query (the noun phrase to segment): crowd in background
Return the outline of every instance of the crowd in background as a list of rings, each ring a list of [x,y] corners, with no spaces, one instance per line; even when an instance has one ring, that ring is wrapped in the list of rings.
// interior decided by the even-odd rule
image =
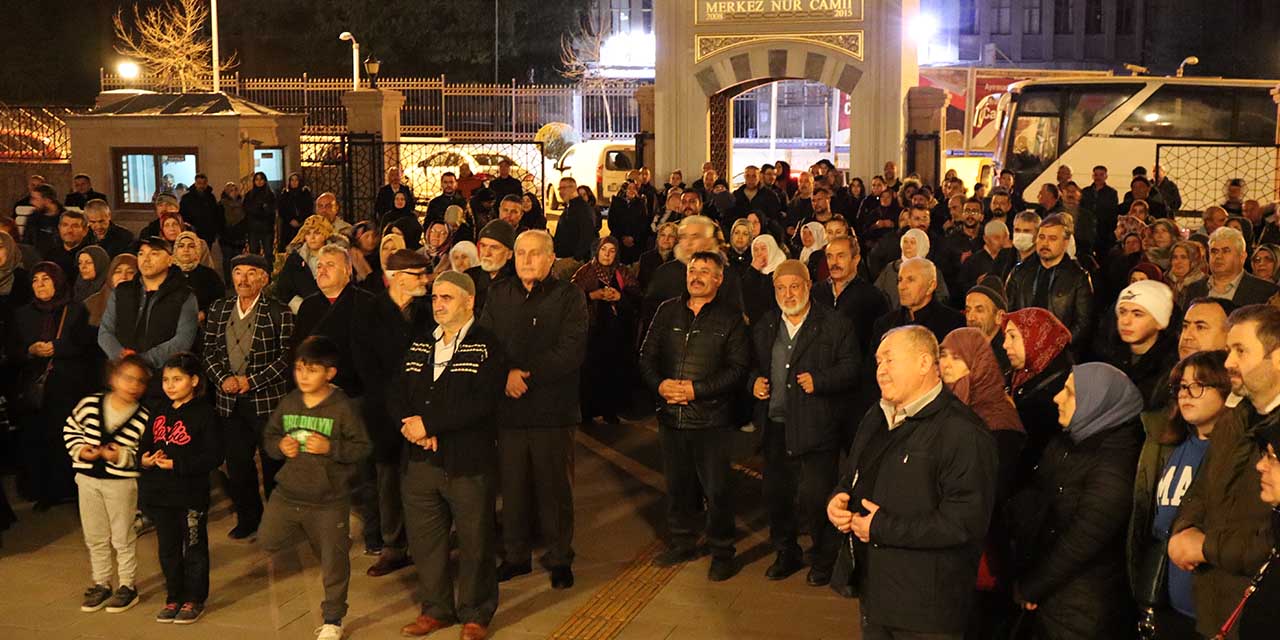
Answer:
[[[658,185],[648,168],[631,172],[616,194],[598,194],[566,177],[556,186],[564,208],[552,220],[504,162],[496,176],[444,173],[440,193],[420,199],[392,167],[371,211],[342,212],[335,193],[313,194],[300,173],[275,192],[262,172],[215,192],[204,174],[180,194],[156,193],[153,220],[136,235],[118,224],[88,175],[77,175],[64,200],[38,175],[0,226],[0,334],[5,335],[0,422],[20,496],[38,512],[76,502],[94,575],[81,609],[124,611],[137,602],[133,548],[139,531],[156,530],[168,594],[157,622],[194,623],[208,598],[207,514],[213,485],[230,497],[237,523],[227,536],[277,552],[304,536],[320,560],[326,589],[318,638],[341,638],[349,572],[347,514],[355,510],[374,578],[417,564],[422,612],[403,632],[422,636],[457,622],[465,638],[484,638],[498,603],[498,583],[532,573],[535,537],[553,588],[573,587],[573,431],[656,413],[668,488],[667,549],[654,560],[667,567],[711,554],[708,579],[723,582],[737,573],[730,445],[735,432],[750,433],[763,464],[763,494],[775,557],[765,577],[781,581],[807,567],[806,584],[860,597],[862,637],[1261,638],[1275,635],[1280,579],[1267,570],[1280,530],[1280,219],[1238,179],[1187,229],[1175,180],[1137,166],[1118,190],[1104,165],[1079,178],[1066,165],[1026,203],[1011,171],[970,186],[951,172],[933,186],[887,162],[879,176],[847,178],[825,159],[800,172],[781,162],[746,168],[736,189],[708,162],[689,184],[679,169]],[[15,520],[0,490],[0,531]],[[1248,585],[1262,586],[1239,609]]]

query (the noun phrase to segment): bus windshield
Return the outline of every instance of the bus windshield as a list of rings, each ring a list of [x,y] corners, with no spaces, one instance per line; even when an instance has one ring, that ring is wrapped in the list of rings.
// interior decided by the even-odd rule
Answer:
[[[1004,124],[1006,130],[1002,135],[1002,152],[1003,168],[1011,169],[1015,174],[1016,189],[1024,187],[1044,172],[1071,146],[1142,88],[1143,84],[1103,84],[1033,85],[1012,96],[1010,106],[1013,115]]]

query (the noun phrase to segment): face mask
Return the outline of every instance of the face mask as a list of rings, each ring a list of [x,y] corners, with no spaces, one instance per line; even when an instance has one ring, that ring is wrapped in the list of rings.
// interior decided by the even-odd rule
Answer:
[[[1033,234],[1025,232],[1017,232],[1013,234],[1012,244],[1018,251],[1023,252],[1028,251],[1034,246],[1034,238]]]

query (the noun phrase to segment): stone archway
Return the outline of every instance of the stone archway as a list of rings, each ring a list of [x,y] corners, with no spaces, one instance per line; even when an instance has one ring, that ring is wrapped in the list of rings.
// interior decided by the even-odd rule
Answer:
[[[726,127],[730,97],[754,85],[789,79],[817,81],[850,94],[850,105],[858,117],[850,123],[849,165],[856,175],[869,175],[886,160],[900,160],[903,135],[903,99],[907,89],[918,81],[914,43],[903,42],[903,23],[918,12],[918,0],[854,0],[818,3],[784,2],[766,3],[767,12],[751,11],[736,8],[750,3],[716,3],[693,0],[655,0],[655,33],[658,44],[655,91],[655,162],[660,173],[677,168],[694,173],[709,158],[722,167],[728,164]]]
[[[823,41],[796,37],[761,37],[741,42],[737,39],[723,38],[698,39],[698,53],[706,56],[694,70],[694,78],[708,100],[708,157],[722,176],[733,176],[734,168],[730,166],[732,131],[732,101],[734,97],[759,86],[782,80],[813,80],[852,94],[863,74],[860,57],[861,37],[857,34],[846,34]]]

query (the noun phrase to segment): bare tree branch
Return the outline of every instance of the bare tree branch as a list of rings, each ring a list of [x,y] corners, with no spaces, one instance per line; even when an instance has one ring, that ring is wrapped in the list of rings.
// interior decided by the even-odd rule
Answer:
[[[184,92],[193,89],[208,89],[211,84],[211,42],[202,34],[208,15],[208,7],[204,0],[167,0],[163,5],[150,7],[141,12],[136,4],[131,15],[132,31],[128,27],[122,10],[118,10],[113,17],[115,34],[119,42],[115,47],[116,52],[139,61],[163,88],[170,89],[177,88]],[[234,52],[220,64],[221,71],[228,71],[238,66],[238,57]]]
[[[561,76],[569,80],[580,84],[584,95],[594,90],[600,92],[609,134],[612,135],[613,129],[610,105],[605,89],[612,84],[611,80],[603,75],[600,69],[603,48],[612,28],[609,13],[599,10],[595,10],[583,16],[578,25],[561,37]]]

